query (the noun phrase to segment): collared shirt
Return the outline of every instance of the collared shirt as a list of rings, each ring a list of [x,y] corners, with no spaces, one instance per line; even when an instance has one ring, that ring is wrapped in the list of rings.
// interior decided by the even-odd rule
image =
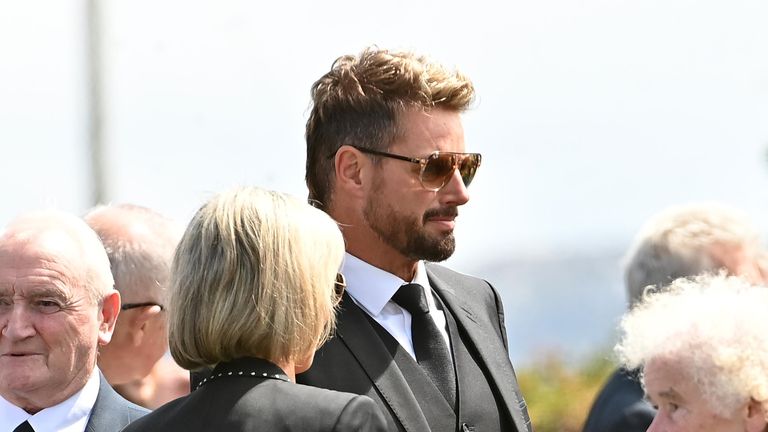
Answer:
[[[9,402],[0,396],[0,431],[11,431],[26,420],[36,432],[83,432],[85,428],[98,395],[100,380],[98,368],[94,368],[91,375],[83,388],[69,398],[58,404],[44,409],[32,415]]]
[[[395,338],[415,359],[415,353],[412,342],[411,319],[411,314],[402,307],[391,301],[392,297],[403,284],[410,283],[417,283],[424,287],[430,315],[435,322],[446,342],[450,346],[449,338],[446,328],[446,319],[444,313],[437,307],[433,297],[423,261],[419,261],[414,279],[406,282],[397,276],[376,267],[352,255],[347,253],[344,261],[342,273],[344,274],[347,286],[347,292],[360,307]]]

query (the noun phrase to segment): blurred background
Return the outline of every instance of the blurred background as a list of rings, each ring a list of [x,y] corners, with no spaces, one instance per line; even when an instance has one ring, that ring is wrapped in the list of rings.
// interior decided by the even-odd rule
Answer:
[[[339,1],[258,2],[242,0],[0,1],[0,223],[27,210],[53,207],[81,214],[96,201],[139,203],[186,222],[207,197],[230,186],[251,184],[304,196],[304,131],[311,84],[329,69],[335,58],[370,45],[419,51],[462,70],[474,80],[479,95],[475,108],[464,116],[468,151],[483,152],[483,164],[471,188],[472,201],[460,210],[457,252],[447,265],[488,279],[500,291],[505,304],[512,362],[519,371],[537,431],[576,431],[609,365],[615,326],[625,307],[621,276],[621,257],[645,219],[667,206],[694,201],[719,201],[745,210],[764,231],[768,228],[768,175],[765,158],[768,136],[768,3],[762,0],[615,0],[407,1],[373,2]]]

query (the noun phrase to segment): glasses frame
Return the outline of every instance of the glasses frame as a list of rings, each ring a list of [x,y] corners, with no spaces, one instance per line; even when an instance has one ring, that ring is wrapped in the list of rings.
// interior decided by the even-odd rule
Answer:
[[[355,146],[350,146],[362,152],[373,155],[391,158],[416,164],[420,166],[419,179],[422,186],[426,189],[432,191],[438,191],[444,187],[450,180],[454,173],[459,167],[464,159],[471,157],[477,158],[477,165],[475,166],[471,177],[466,181],[462,176],[462,181],[467,188],[474,178],[476,171],[481,166],[482,156],[480,153],[469,153],[449,152],[435,151],[425,158],[412,157],[381,151]],[[437,187],[427,186],[424,181],[424,173],[429,162],[445,154],[453,156],[453,165],[451,171],[442,179],[442,183]]]
[[[160,307],[161,311],[165,310],[165,307],[161,304],[156,303],[152,302],[142,302],[140,303],[126,303],[121,305],[121,309],[122,311],[143,307],[147,307],[156,306]]]
[[[336,300],[336,304],[340,303],[347,286],[345,276],[340,272],[338,272],[335,279],[334,284],[334,295]]]

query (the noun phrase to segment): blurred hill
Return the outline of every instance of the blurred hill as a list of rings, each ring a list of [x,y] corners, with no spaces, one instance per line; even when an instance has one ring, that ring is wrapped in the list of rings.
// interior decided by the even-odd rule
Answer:
[[[621,263],[622,252],[615,250],[601,250],[589,252],[506,257],[476,268],[472,273],[490,281],[500,293],[504,304],[511,359],[516,367],[530,366],[533,361],[553,355],[575,364],[601,350],[610,349],[614,342],[616,325],[625,308],[625,297],[623,289]]]

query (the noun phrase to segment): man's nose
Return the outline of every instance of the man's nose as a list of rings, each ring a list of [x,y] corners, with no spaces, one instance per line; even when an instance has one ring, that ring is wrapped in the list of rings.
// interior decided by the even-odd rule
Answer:
[[[654,419],[651,424],[646,431],[647,432],[663,432],[667,429],[662,425],[663,421],[661,421],[660,416],[657,411],[656,417],[655,415]]]
[[[11,340],[22,340],[34,336],[35,330],[33,325],[31,313],[22,305],[17,304],[10,307],[8,312],[0,314],[0,324],[2,327],[2,336]]]
[[[469,200],[469,195],[467,187],[465,186],[459,170],[458,169],[454,169],[453,173],[448,181],[439,192],[441,196],[441,204],[459,206],[466,204]]]

